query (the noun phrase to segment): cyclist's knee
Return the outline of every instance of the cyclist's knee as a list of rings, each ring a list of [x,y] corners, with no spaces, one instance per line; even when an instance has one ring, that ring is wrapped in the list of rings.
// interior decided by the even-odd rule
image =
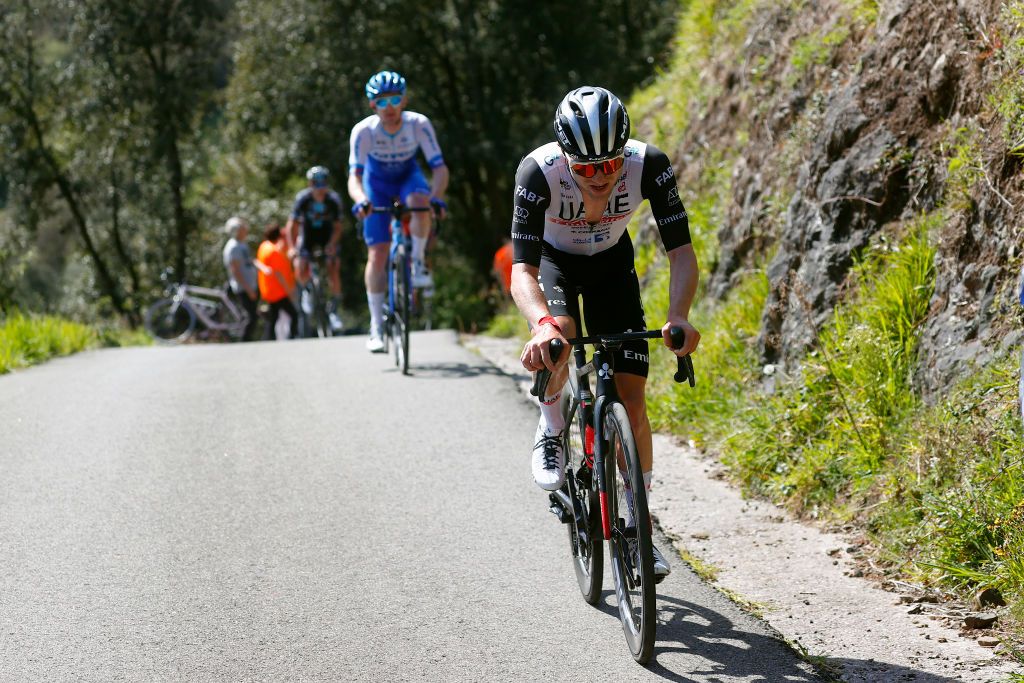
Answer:
[[[429,195],[418,192],[415,192],[408,195],[406,203],[409,206],[415,208],[425,208],[429,206]]]
[[[639,422],[647,419],[646,400],[645,392],[646,382],[643,377],[626,373],[616,374],[616,387],[621,398],[630,415],[631,421]]]

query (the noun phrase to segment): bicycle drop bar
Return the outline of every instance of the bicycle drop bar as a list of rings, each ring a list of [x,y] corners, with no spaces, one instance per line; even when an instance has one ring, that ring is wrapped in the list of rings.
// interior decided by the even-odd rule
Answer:
[[[567,340],[570,346],[593,344],[616,345],[626,341],[656,339],[662,339],[661,329],[580,337]],[[688,355],[677,358],[677,370],[673,377],[676,383],[688,382],[690,387],[695,387],[695,375],[691,357]],[[542,397],[552,374],[547,368],[536,372],[533,386],[530,391],[532,395]],[[682,328],[674,327],[670,329],[670,340],[674,348],[680,348],[685,342],[685,333]],[[549,342],[549,350],[552,360],[556,361],[561,356],[562,344],[557,338]]]
[[[372,206],[372,213],[380,214],[382,213],[391,215],[398,218],[408,213],[433,211],[433,207],[409,207],[399,203],[389,206]]]
[[[542,402],[546,397],[545,392],[552,375],[551,371],[545,368],[536,372],[534,379],[534,384],[531,390],[531,394],[538,397]],[[555,363],[560,357],[564,346],[560,339],[552,339],[549,343],[549,354]]]

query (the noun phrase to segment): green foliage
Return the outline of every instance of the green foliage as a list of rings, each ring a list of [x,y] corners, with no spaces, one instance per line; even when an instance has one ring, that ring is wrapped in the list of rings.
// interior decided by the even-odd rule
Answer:
[[[790,65],[791,69],[786,79],[786,86],[791,87],[801,80],[812,67],[826,64],[831,61],[835,49],[847,39],[850,33],[850,28],[843,23],[826,31],[819,31],[794,41],[790,57]]]
[[[762,271],[747,273],[739,285],[731,290],[725,300],[713,308],[702,306],[696,308],[690,318],[702,335],[700,346],[694,357],[697,386],[693,388],[675,383],[672,376],[677,367],[670,357],[657,350],[658,343],[651,343],[650,396],[648,408],[652,423],[657,428],[683,432],[698,442],[731,432],[730,421],[745,408],[750,400],[751,388],[762,374],[754,344],[759,329],[761,312],[768,293],[768,279]],[[644,300],[648,311],[667,309],[667,269],[660,269],[659,278],[650,280],[644,292]]]
[[[754,344],[767,291],[765,275],[751,272],[718,305],[703,304],[692,317],[704,334],[695,362],[698,374],[697,390],[673,385],[668,365],[652,362],[650,413],[656,427],[685,433],[700,444],[716,449],[746,487],[804,514],[859,519],[872,534],[884,558],[921,581],[940,582],[948,586],[996,585],[1010,598],[1024,599],[1024,438],[1017,400],[1019,360],[1013,355],[972,373],[937,406],[923,406],[913,387],[920,323],[926,318],[934,280],[934,249],[927,238],[945,219],[940,213],[921,217],[902,241],[877,244],[853,269],[849,292],[798,373],[786,379],[759,367]],[[656,267],[649,271],[646,298],[655,306],[665,305],[667,275]]]
[[[973,128],[961,127],[951,132],[947,142],[942,145],[942,152],[949,160],[947,164],[947,176],[945,188],[945,200],[948,207],[954,210],[964,210],[973,204],[972,192],[976,184],[984,178],[985,173],[980,148],[980,132]]]
[[[525,341],[529,338],[528,331],[528,326],[525,320],[514,304],[509,302],[502,306],[491,319],[485,332],[488,335],[501,338],[518,338]]]
[[[909,422],[898,458],[888,474],[877,483],[883,501],[871,519],[872,528],[903,562],[914,560],[923,579],[940,580],[953,585],[993,585],[1009,596],[1024,598],[1024,443],[1016,394],[1020,367],[1016,356],[1007,356],[967,377],[939,405],[923,410]]]
[[[98,343],[98,336],[94,329],[87,326],[51,316],[29,317],[15,314],[6,318],[0,325],[0,374],[6,373],[16,368],[25,367],[42,362],[52,357],[67,355],[94,346]]]
[[[1003,4],[1000,20],[1006,28],[1007,36],[1004,48],[1000,55],[1003,74],[998,85],[989,95],[989,101],[1003,118],[1003,133],[1008,153],[1017,156],[1024,156],[1024,76],[1022,70],[1024,66],[1024,1],[1014,0]]]
[[[799,379],[749,413],[747,429],[729,439],[727,460],[739,469],[747,485],[784,500],[799,511],[812,509],[854,489],[862,488],[883,464],[890,450],[893,430],[918,403],[911,389],[911,375],[916,363],[917,329],[925,317],[933,286],[933,249],[927,242],[927,230],[938,218],[925,218],[913,236],[893,250],[878,250],[870,254],[854,272],[856,295],[836,311],[832,326],[820,334],[818,349],[807,356]]]
[[[631,117],[636,121],[651,119],[655,123],[650,142],[669,150],[682,138],[691,116],[700,114],[716,92],[701,80],[701,71],[712,56],[718,56],[737,46],[743,41],[747,26],[755,10],[764,0],[692,0],[685,4],[678,18],[670,65],[656,80],[633,97],[630,104]]]

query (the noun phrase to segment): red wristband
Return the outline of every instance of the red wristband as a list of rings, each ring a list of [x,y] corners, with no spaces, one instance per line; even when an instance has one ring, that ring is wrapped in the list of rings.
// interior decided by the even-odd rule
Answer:
[[[561,334],[563,332],[553,316],[547,315],[538,320],[537,326],[548,324],[552,326]]]

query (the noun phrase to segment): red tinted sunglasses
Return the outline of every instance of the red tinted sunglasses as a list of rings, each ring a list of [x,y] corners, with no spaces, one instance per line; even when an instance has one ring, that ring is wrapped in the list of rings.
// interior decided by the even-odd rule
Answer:
[[[624,156],[619,156],[604,161],[591,163],[572,163],[570,160],[570,167],[573,172],[585,178],[590,178],[596,175],[599,169],[606,175],[610,175],[615,173],[621,169],[624,163]]]

